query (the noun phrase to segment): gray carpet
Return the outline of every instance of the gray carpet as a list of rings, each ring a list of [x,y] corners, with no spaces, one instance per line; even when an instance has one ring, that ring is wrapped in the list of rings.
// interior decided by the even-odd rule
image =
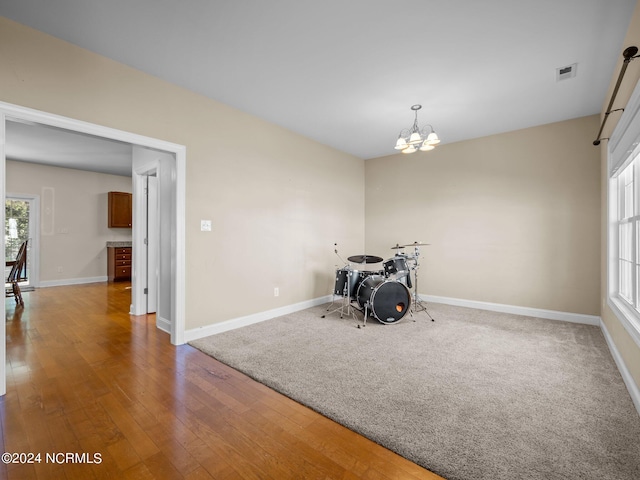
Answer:
[[[323,319],[324,305],[192,342],[193,346],[282,393],[436,473],[450,480],[581,479],[640,480],[640,419],[598,327],[511,315],[430,303],[429,310],[437,322],[430,322],[424,313],[388,326],[371,319],[364,329],[356,329],[354,320],[333,314]]]

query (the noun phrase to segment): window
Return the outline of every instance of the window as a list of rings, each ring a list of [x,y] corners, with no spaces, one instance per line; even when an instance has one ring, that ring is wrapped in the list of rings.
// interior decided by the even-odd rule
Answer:
[[[608,241],[608,303],[614,313],[638,345],[640,345],[640,81],[608,142]]]
[[[617,292],[618,296],[636,310],[640,312],[640,301],[638,293],[640,274],[640,251],[639,247],[640,237],[640,218],[637,214],[640,210],[637,206],[637,200],[640,196],[636,189],[640,184],[635,178],[640,170],[640,160],[635,159],[617,176],[617,201],[618,205],[616,218],[618,234],[618,285]]]

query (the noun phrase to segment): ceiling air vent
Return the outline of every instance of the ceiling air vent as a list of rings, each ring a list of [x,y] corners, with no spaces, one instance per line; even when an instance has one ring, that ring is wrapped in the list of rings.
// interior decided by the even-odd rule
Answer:
[[[577,72],[577,63],[575,63],[567,66],[556,68],[556,81],[559,81],[569,79],[575,77]]]

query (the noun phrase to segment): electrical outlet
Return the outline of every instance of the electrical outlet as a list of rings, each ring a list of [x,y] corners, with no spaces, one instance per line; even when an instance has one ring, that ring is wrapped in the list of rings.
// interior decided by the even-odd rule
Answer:
[[[212,231],[212,224],[211,220],[201,220],[201,231]]]
[[[278,297],[279,295],[279,289],[278,287],[274,287],[274,297]]]

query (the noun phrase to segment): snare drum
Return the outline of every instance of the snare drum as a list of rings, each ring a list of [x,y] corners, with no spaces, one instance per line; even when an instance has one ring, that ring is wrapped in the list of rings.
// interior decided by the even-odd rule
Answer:
[[[372,275],[382,275],[383,271],[361,271],[348,268],[344,268],[336,271],[336,277],[334,289],[334,294],[346,297],[355,298],[358,288],[364,279]]]

